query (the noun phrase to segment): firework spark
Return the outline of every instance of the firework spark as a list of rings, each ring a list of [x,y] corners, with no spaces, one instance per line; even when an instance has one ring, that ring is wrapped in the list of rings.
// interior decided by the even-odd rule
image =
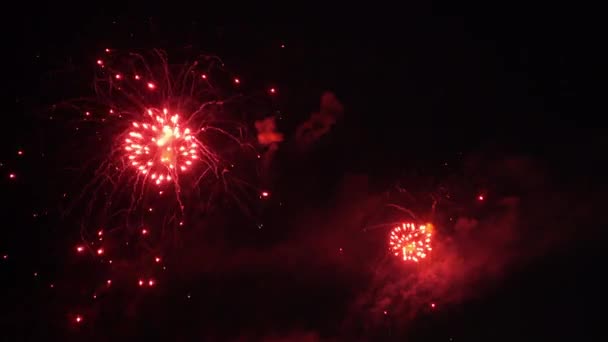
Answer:
[[[389,247],[395,256],[401,256],[404,261],[409,261],[418,262],[427,257],[432,250],[431,244],[433,225],[429,224],[417,226],[413,223],[402,223],[402,225],[396,227],[390,232]]]

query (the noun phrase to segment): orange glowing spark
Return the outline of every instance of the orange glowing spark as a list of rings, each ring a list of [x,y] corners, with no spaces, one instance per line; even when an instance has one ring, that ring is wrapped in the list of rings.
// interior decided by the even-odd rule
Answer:
[[[142,117],[142,122],[132,122],[133,129],[129,132],[124,144],[124,148],[130,165],[137,169],[139,173],[158,185],[168,182],[178,179],[177,171],[184,172],[190,169],[199,157],[199,143],[189,128],[181,126],[179,113],[171,115],[166,108],[161,111],[149,109]]]
[[[396,226],[390,233],[389,242],[389,247],[396,257],[401,255],[404,261],[409,261],[418,262],[427,257],[432,250],[431,241],[433,228],[432,224],[423,225],[417,226],[413,223],[404,223],[400,226]]]

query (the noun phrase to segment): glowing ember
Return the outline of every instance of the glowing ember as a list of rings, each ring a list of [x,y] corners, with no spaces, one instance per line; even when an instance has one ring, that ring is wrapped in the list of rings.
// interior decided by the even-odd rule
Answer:
[[[158,185],[177,179],[177,171],[185,172],[199,159],[197,141],[189,128],[180,126],[180,116],[176,114],[170,115],[166,108],[161,111],[149,109],[142,117],[142,122],[132,122],[133,129],[128,132],[128,136],[125,140],[124,149],[130,165],[137,169],[139,173]]]
[[[265,191],[264,191],[262,192],[261,193],[261,197],[265,198],[269,197],[269,192]]]
[[[484,200],[484,196],[483,195],[479,195],[477,199],[480,201],[483,201]]]
[[[161,261],[160,257],[156,257],[155,260],[155,262],[159,263]]]
[[[389,247],[395,256],[401,256],[404,261],[409,261],[418,262],[427,257],[432,249],[431,246],[431,242],[433,226],[430,224],[417,226],[413,223],[404,223],[400,226],[397,226],[391,231],[389,241]]]
[[[77,246],[76,249],[77,252],[80,253],[84,251],[84,247],[82,246]]]
[[[75,320],[76,323],[81,323],[83,320],[82,316],[80,315],[76,315]]]
[[[99,248],[97,251],[98,256],[99,255],[102,255],[104,252],[103,248]]]

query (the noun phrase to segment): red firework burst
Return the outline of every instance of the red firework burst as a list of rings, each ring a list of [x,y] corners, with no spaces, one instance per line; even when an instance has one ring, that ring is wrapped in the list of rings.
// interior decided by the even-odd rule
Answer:
[[[417,262],[428,257],[433,248],[431,247],[433,224],[429,224],[417,226],[413,223],[402,223],[402,226],[396,226],[390,233],[389,244],[391,252],[393,252],[395,256],[401,256],[404,261],[410,261]]]
[[[177,179],[176,171],[185,172],[198,158],[197,152],[201,144],[192,134],[191,130],[186,127],[180,127],[179,114],[170,115],[167,109],[163,109],[162,113],[155,113],[155,110],[149,109],[141,122],[134,121],[132,124],[135,129],[128,133],[129,137],[125,139],[125,148],[131,165],[136,168],[141,174],[145,175],[158,185],[166,181]]]

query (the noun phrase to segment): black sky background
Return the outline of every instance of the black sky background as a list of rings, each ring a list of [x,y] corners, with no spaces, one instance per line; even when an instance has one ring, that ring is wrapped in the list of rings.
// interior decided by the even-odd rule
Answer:
[[[105,318],[98,325],[75,329],[66,316],[75,304],[47,289],[50,281],[78,291],[95,276],[71,274],[69,258],[59,252],[72,248],[77,230],[68,227],[52,210],[63,183],[60,178],[61,170],[39,155],[59,153],[47,131],[60,124],[42,120],[46,107],[77,94],[62,77],[76,75],[86,82],[86,68],[103,48],[130,49],[164,48],[170,55],[200,49],[221,57],[229,70],[244,81],[244,92],[276,86],[280,95],[271,106],[285,113],[279,127],[289,134],[318,107],[321,93],[331,90],[345,107],[344,118],[308,159],[309,166],[298,164],[273,185],[285,201],[307,213],[334,205],[345,174],[367,174],[371,193],[386,191],[403,173],[420,172],[439,177],[443,174],[438,165],[481,151],[498,159],[512,155],[529,157],[551,172],[552,186],[567,194],[566,202],[585,203],[590,217],[601,207],[605,185],[605,158],[608,145],[603,118],[602,44],[601,23],[589,8],[560,8],[555,5],[407,5],[397,9],[368,3],[364,8],[308,5],[304,7],[226,10],[199,5],[150,7],[94,5],[94,9],[52,5],[16,10],[5,30],[17,45],[7,53],[16,59],[8,63],[11,112],[4,114],[6,133],[1,135],[0,163],[3,210],[0,252],[10,257],[0,262],[3,282],[2,334],[6,340],[78,340],[82,336],[96,336],[95,340],[161,338],[180,340],[234,339],[260,329],[257,336],[286,336],[285,341],[311,336],[336,340],[350,340],[341,329],[351,299],[366,286],[351,282],[358,277],[313,260],[304,271],[304,280],[294,285],[289,272],[281,273],[276,265],[245,271],[222,264],[197,276],[195,271],[139,304],[138,317]],[[374,329],[363,340],[463,341],[468,340],[599,340],[604,287],[602,261],[605,218],[586,217],[593,224],[574,228],[577,239],[516,268],[482,294],[435,313],[422,315],[402,329],[398,318]],[[280,246],[284,241],[302,235],[302,228],[280,229],[270,227],[263,237],[225,238],[239,244]],[[289,222],[302,219],[293,210],[284,215],[270,210],[268,221]],[[108,310],[113,316],[128,299],[118,297]],[[278,283],[262,291],[246,284]],[[193,293],[195,304],[183,304],[185,293]],[[572,229],[557,226],[554,233],[566,236]],[[218,308],[212,312],[196,309],[197,305]],[[7,178],[12,171],[19,175],[15,181]],[[16,155],[18,148],[25,151],[23,158]]]

